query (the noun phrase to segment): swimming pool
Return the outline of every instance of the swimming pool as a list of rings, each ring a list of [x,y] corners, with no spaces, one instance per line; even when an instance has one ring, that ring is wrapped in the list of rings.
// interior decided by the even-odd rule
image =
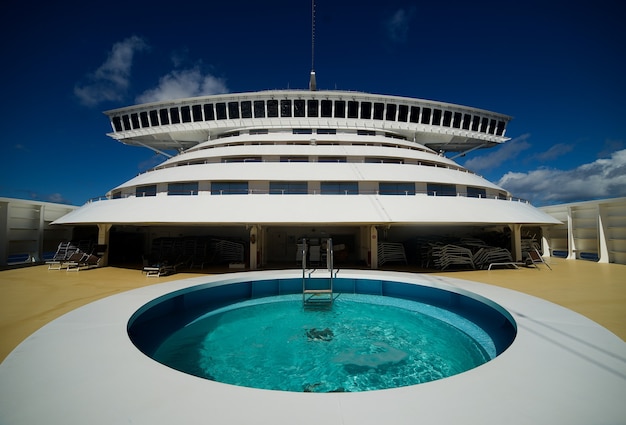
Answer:
[[[138,310],[129,321],[128,332],[133,343],[145,354],[157,361],[182,372],[219,382],[256,388],[300,392],[361,392],[413,385],[449,377],[477,367],[493,359],[513,342],[516,332],[515,322],[503,308],[480,297],[451,290],[388,280],[338,278],[334,280],[335,302],[328,308],[305,308],[298,293],[303,286],[300,278],[255,280],[196,286],[155,299]]]

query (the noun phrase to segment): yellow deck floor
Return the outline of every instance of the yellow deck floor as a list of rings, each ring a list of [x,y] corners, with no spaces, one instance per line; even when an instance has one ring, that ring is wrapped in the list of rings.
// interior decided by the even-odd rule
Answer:
[[[0,362],[4,359],[19,343],[42,326],[67,312],[93,301],[128,290],[158,283],[198,276],[198,273],[182,273],[161,277],[146,277],[140,270],[114,267],[109,267],[73,272],[48,270],[46,265],[0,271]],[[432,273],[438,275],[486,283],[526,293],[555,303],[580,313],[607,328],[626,341],[626,265],[602,264],[587,261],[550,258],[551,271],[541,264],[538,270],[533,268],[505,269],[486,271],[465,271]]]

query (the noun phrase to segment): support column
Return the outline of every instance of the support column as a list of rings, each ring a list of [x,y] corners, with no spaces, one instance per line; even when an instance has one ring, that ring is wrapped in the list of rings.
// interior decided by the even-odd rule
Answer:
[[[378,232],[376,226],[370,226],[369,250],[370,256],[370,269],[378,269],[378,258],[377,254],[378,250]]]
[[[106,249],[103,254],[100,261],[100,266],[108,266],[108,260],[110,248],[109,244],[110,234],[110,230],[113,224],[98,224],[98,245],[106,245]]]
[[[551,257],[551,253],[550,242],[549,238],[546,235],[549,230],[547,227],[544,226],[541,228],[542,232],[541,245],[542,247],[543,257]]]
[[[250,227],[249,232],[249,238],[250,244],[249,242],[250,264],[250,270],[256,270],[258,267],[258,261],[257,261],[259,254],[259,245],[261,241],[259,239],[259,228],[255,225]]]
[[[521,230],[522,224],[508,224],[511,231],[511,249],[512,259],[516,262],[522,262],[521,237]]]
[[[568,254],[567,259],[576,259],[576,249],[574,236],[573,225],[573,220],[572,211],[571,207],[567,207],[567,232]]]
[[[598,233],[599,253],[599,263],[610,263],[610,256],[607,237],[608,231],[607,225],[608,219],[605,206],[602,204],[598,204]]]

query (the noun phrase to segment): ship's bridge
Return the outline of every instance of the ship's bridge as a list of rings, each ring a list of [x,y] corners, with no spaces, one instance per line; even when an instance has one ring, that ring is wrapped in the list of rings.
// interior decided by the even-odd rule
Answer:
[[[183,151],[200,143],[240,131],[295,129],[303,128],[371,131],[382,132],[426,146],[436,151],[462,152],[496,145],[508,141],[505,132],[510,116],[475,108],[429,100],[345,91],[275,90],[258,92],[206,96],[143,104],[107,111],[113,130],[109,136],[129,145],[141,146],[160,151],[176,150]]]

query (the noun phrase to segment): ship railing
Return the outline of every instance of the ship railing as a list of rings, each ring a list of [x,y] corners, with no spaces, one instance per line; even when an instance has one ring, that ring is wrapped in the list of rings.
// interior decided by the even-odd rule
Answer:
[[[140,193],[124,194],[113,196],[108,195],[91,198],[87,201],[87,204],[102,201],[120,199],[162,196],[208,196],[249,195],[277,195],[281,196],[300,195],[325,195],[348,196],[366,195],[387,196],[423,196],[446,197],[459,197],[483,199],[491,199],[531,204],[528,200],[516,197],[506,197],[501,195],[471,194],[467,192],[439,192],[430,190],[426,190],[383,192],[376,190],[362,190],[358,192],[351,190],[345,190],[333,192],[323,192],[319,190],[296,191],[292,192],[287,190],[244,189],[243,189],[226,191],[221,189],[219,192],[203,191],[175,192]]]

